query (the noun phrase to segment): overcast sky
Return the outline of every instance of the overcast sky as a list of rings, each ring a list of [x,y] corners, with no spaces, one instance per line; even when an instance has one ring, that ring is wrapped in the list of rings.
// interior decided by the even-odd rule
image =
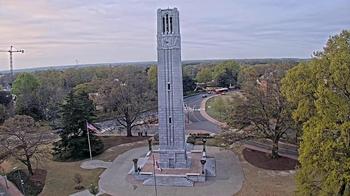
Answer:
[[[334,35],[345,29],[350,29],[350,0],[196,0],[112,0],[108,1],[66,0],[49,0],[45,1],[37,0],[0,0],[0,49],[8,49],[11,44],[20,49],[25,49],[25,54],[15,54],[14,58],[15,68],[20,68],[76,64],[140,61],[151,61],[156,60],[156,8],[178,7],[180,14],[182,41],[182,56],[183,60],[200,59],[245,58],[310,57],[313,51],[321,49],[330,35]],[[0,70],[8,69],[8,54],[0,52]]]

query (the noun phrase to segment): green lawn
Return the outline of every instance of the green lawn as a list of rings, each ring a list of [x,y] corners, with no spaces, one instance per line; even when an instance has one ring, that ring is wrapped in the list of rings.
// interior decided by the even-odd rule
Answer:
[[[43,165],[48,172],[46,183],[43,192],[39,195],[43,196],[68,195],[78,191],[74,189],[74,183],[73,178],[76,173],[80,174],[83,178],[82,186],[83,184],[87,189],[90,184],[97,184],[99,179],[100,174],[105,170],[103,169],[95,169],[91,170],[81,169],[80,164],[84,161],[70,162],[58,162],[50,160]],[[137,142],[138,141],[147,139],[147,137],[127,137],[122,136],[118,137],[106,137],[102,138],[102,140],[108,149],[105,152],[93,158],[106,161],[112,161],[119,155],[133,148],[143,146],[148,146],[147,141]],[[120,145],[122,144],[128,144],[126,145]]]
[[[235,102],[235,99],[238,99],[238,95],[239,96],[237,92],[231,92],[226,94],[213,97],[209,99],[206,103],[206,112],[213,118],[222,122],[225,122],[226,118],[229,113],[230,110]]]
[[[47,170],[47,175],[44,188],[40,195],[41,196],[57,196],[68,195],[79,191],[74,189],[75,184],[73,179],[75,174],[80,174],[83,179],[82,185],[87,188],[92,184],[97,184],[100,175],[105,169],[95,169],[91,170],[81,169],[80,164],[85,160],[79,161],[69,162],[65,162],[53,161],[50,156],[48,159],[42,161],[38,164],[33,164],[33,167],[36,168]],[[101,154],[93,158],[106,161],[112,161],[119,155],[133,148],[144,146],[148,146],[147,137],[133,137],[118,136],[114,137],[101,137],[102,140],[105,145],[106,150]],[[16,167],[23,169],[27,169],[22,164],[10,157],[7,161],[0,165],[3,166],[7,172],[11,171],[11,168]],[[47,148],[53,148],[50,144]]]
[[[206,112],[213,118],[222,122],[225,122],[225,118],[226,114],[227,114],[226,109],[228,106],[228,100],[230,96],[226,94],[227,95],[222,95],[213,97],[209,99],[206,103]]]

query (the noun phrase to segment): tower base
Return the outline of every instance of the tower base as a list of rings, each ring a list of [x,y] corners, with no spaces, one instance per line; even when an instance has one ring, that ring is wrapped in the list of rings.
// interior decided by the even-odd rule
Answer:
[[[211,176],[216,176],[216,161],[214,157],[206,157],[206,163],[203,168],[200,160],[203,159],[202,155],[202,151],[191,150],[191,152],[187,152],[186,167],[181,168],[177,167],[178,168],[161,167],[160,163],[160,159],[161,151],[155,151],[147,153],[146,157],[140,158],[139,157],[138,166],[140,170],[136,172],[133,166],[130,170],[128,174],[133,176],[136,181],[141,181],[143,185],[154,185],[155,183],[160,186],[175,186],[184,187],[193,186],[197,183],[202,183],[206,181],[206,177]],[[178,166],[185,164],[182,162],[178,162]],[[163,162],[163,163],[167,164],[170,162]],[[169,156],[171,159],[174,156]],[[170,155],[168,153],[166,156]]]
[[[190,167],[190,162],[188,158],[185,150],[160,150],[159,153],[159,167],[162,168],[186,168]]]

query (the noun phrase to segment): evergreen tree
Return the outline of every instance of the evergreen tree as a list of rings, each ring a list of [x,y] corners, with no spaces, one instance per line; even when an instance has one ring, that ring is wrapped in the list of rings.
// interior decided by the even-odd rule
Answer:
[[[196,83],[195,82],[190,76],[186,75],[184,75],[183,78],[183,89],[184,95],[190,94],[190,93],[194,91],[196,87]]]
[[[61,140],[54,143],[54,154],[55,158],[60,159],[74,159],[88,157],[89,155],[88,142],[87,137],[86,122],[91,122],[94,118],[94,113],[95,109],[92,101],[88,97],[88,93],[83,93],[77,94],[70,92],[66,98],[65,103],[61,105],[61,117],[63,126],[63,130],[60,134]],[[101,153],[103,149],[103,143],[97,137],[90,133],[91,148],[93,156],[94,155]]]

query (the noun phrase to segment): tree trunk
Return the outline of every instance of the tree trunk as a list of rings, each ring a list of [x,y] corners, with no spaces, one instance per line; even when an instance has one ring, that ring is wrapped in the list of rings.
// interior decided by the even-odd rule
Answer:
[[[278,139],[274,139],[273,141],[272,148],[272,154],[271,158],[274,159],[278,159],[279,158],[278,151],[278,142],[279,140]]]
[[[31,163],[30,159],[31,158],[27,156],[26,158],[27,160],[26,159],[27,164],[27,168],[30,176],[32,176],[34,174]]]
[[[131,124],[127,124],[126,131],[127,129],[127,137],[132,137],[132,128]]]
[[[342,183],[339,189],[337,196],[346,196],[350,194],[350,184],[343,181],[342,182]]]

